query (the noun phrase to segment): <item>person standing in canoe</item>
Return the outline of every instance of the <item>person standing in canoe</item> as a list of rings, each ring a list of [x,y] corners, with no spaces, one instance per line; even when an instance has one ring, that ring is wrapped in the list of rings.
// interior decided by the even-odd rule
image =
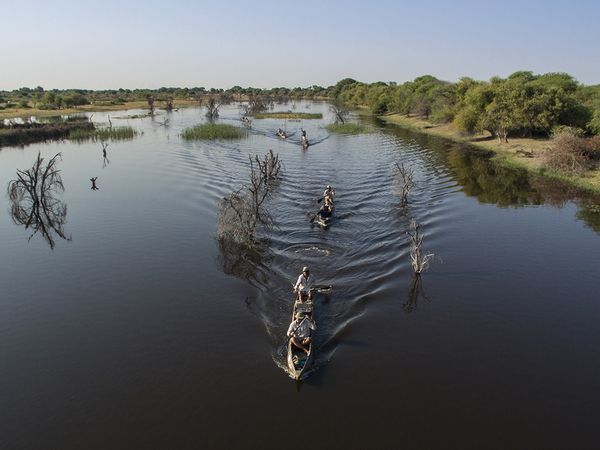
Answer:
[[[289,336],[293,345],[302,350],[308,354],[309,352],[308,346],[311,344],[311,330],[316,330],[316,324],[307,314],[306,316],[299,311],[295,316],[288,329],[287,335]]]
[[[334,206],[333,205],[333,198],[335,194],[335,190],[329,185],[327,185],[325,190],[323,194],[324,205]]]
[[[310,276],[310,272],[309,268],[305,266],[302,271],[302,274],[300,274],[294,287],[294,290],[297,294],[300,301],[312,300],[312,287],[314,284],[314,278]]]

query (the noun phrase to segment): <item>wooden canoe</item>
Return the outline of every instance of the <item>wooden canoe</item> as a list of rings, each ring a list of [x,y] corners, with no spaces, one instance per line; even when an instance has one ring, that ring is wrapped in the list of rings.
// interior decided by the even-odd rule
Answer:
[[[332,205],[332,209],[330,217],[324,218],[318,213],[317,214],[315,220],[319,225],[325,228],[329,227],[333,221],[333,217],[335,209],[335,205]]]
[[[303,351],[295,347],[290,339],[288,343],[287,360],[288,370],[291,377],[296,380],[301,380],[307,369],[311,365],[313,358],[313,347],[312,340],[309,346],[309,353],[307,354]],[[297,312],[302,312],[306,314],[310,314],[314,322],[315,319],[313,305],[312,301],[299,302],[299,300],[295,300],[292,313],[292,319],[293,321]]]

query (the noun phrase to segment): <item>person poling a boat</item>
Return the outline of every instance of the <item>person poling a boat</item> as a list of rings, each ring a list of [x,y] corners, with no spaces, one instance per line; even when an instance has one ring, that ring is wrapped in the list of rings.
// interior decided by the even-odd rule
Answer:
[[[335,190],[329,185],[327,185],[325,190],[323,194],[324,204],[332,206],[333,204],[333,198],[335,194]]]
[[[320,209],[318,213],[319,216],[323,219],[327,219],[331,217],[332,215],[332,204],[328,203],[325,203]]]
[[[301,130],[301,137],[303,145],[308,143],[307,139],[306,130],[305,131],[302,127]]]
[[[310,271],[308,267],[304,267],[301,274],[300,274],[294,287],[294,291],[298,294],[298,299],[302,302],[307,300],[310,301],[312,300],[312,291],[314,283],[314,277],[310,277]]]
[[[316,329],[316,325],[309,315],[306,315],[299,311],[295,316],[288,329],[287,335],[289,336],[293,345],[308,354],[309,352],[309,346],[311,342],[311,331]]]

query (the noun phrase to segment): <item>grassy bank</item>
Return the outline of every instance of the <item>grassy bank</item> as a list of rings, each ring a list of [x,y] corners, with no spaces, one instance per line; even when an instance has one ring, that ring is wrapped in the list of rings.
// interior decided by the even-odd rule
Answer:
[[[403,115],[393,114],[378,117],[386,122],[396,124],[404,128],[465,143],[494,153],[493,160],[503,166],[523,168],[533,173],[547,177],[557,179],[568,184],[600,194],[600,168],[591,170],[580,176],[570,176],[546,169],[542,165],[541,155],[551,144],[551,139],[515,138],[509,138],[509,143],[501,143],[496,139],[484,134],[469,136],[462,134],[451,124],[434,124],[426,120],[414,117],[407,117]]]
[[[181,135],[184,140],[201,140],[224,139],[239,139],[246,136],[246,131],[234,126],[227,124],[204,123],[185,129]]]
[[[325,127],[327,130],[333,133],[348,135],[355,135],[367,133],[371,131],[371,129],[363,125],[354,123],[345,123],[343,124],[340,123],[336,124],[330,124]]]
[[[265,119],[269,118],[278,119],[320,119],[324,116],[320,113],[312,113],[296,112],[289,111],[285,112],[277,112],[261,113],[257,113],[253,115],[255,119]]]
[[[21,118],[34,116],[37,117],[43,117],[74,114],[78,113],[87,112],[120,111],[134,109],[148,109],[148,105],[146,101],[131,101],[133,102],[118,103],[112,104],[108,102],[102,102],[95,104],[84,105],[71,108],[55,109],[44,110],[35,108],[7,108],[0,111],[0,120],[21,117]],[[174,108],[180,108],[198,106],[198,102],[191,100],[174,100]],[[163,102],[156,100],[154,109],[159,110],[164,106]]]

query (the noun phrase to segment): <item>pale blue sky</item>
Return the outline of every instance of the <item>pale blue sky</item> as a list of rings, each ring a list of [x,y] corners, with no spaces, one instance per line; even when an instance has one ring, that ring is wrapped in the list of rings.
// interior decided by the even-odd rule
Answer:
[[[137,1],[93,0],[13,1],[0,0],[0,89],[41,86],[48,88],[80,87],[94,89],[175,86],[197,86],[227,88],[236,85],[257,87],[330,85],[345,77],[366,81],[405,81],[427,73],[452,82],[464,75],[486,80],[495,75],[505,76],[517,70],[531,70],[535,72],[566,71],[588,85],[600,83],[600,2],[589,0],[556,1],[472,0],[411,2],[382,0],[362,1],[245,1],[233,0],[213,1],[153,0]]]

